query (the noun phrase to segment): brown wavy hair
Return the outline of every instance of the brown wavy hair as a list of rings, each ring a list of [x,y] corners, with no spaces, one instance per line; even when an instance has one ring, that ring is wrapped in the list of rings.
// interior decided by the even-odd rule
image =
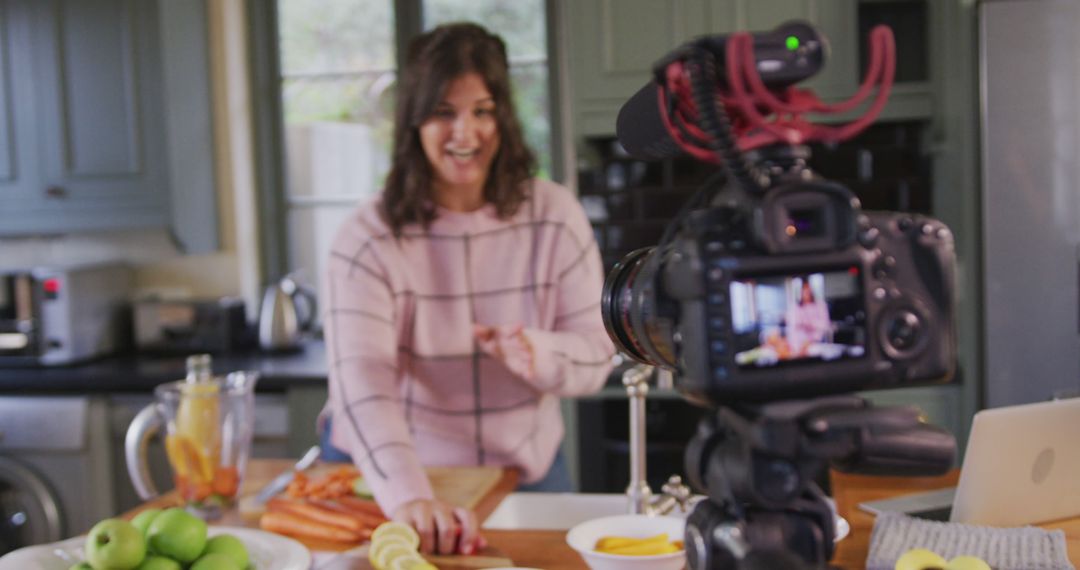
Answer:
[[[536,172],[536,156],[527,145],[513,104],[507,51],[503,39],[478,25],[470,23],[454,23],[439,26],[413,39],[408,46],[406,63],[398,84],[391,167],[383,193],[383,213],[395,235],[400,236],[404,225],[418,222],[426,228],[436,216],[433,192],[433,172],[421,145],[419,128],[432,114],[452,81],[467,73],[474,72],[481,76],[494,101],[495,115],[500,137],[500,144],[485,182],[484,200],[495,205],[497,215],[504,219],[514,214],[528,196],[527,182]]]

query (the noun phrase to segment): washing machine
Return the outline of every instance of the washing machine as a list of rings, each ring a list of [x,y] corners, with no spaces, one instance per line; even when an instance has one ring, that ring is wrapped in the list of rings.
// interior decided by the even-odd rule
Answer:
[[[0,396],[0,555],[24,546],[51,542],[86,532],[96,521],[114,515],[113,477],[110,472],[111,452],[108,437],[108,406],[104,399],[87,397],[58,397]]]

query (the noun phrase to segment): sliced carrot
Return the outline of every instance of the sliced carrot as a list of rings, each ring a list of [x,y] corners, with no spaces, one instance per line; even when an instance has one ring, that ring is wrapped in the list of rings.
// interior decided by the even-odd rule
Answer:
[[[355,509],[342,503],[339,499],[335,500],[309,500],[310,503],[323,509],[343,514],[351,517],[361,522],[365,527],[374,528],[387,521],[386,517],[382,516],[381,512],[378,514],[374,514],[369,511]]]
[[[174,475],[174,481],[175,487],[181,497],[189,497],[193,492],[190,488],[190,483],[187,477],[182,475],[176,474],[178,475]]]
[[[381,517],[385,519],[386,517],[379,506],[375,501],[368,499],[364,499],[353,496],[342,496],[337,499],[338,502],[352,510],[362,512]]]
[[[286,488],[286,494],[291,497],[298,498],[304,497],[308,481],[308,477],[302,472],[298,472],[294,474],[293,479]]]
[[[208,482],[204,482],[200,480],[200,481],[191,486],[191,493],[188,495],[184,495],[185,499],[193,501],[202,501],[208,498],[212,492],[212,485]]]
[[[370,537],[370,533],[357,532],[318,522],[290,513],[284,512],[268,511],[260,517],[260,527],[268,531],[295,537],[313,538],[338,542],[358,542]]]
[[[276,498],[267,503],[267,511],[284,512],[304,517],[311,520],[349,530],[355,532],[359,532],[368,526],[362,521],[348,514],[337,512],[305,502]]]
[[[212,486],[213,492],[224,497],[234,497],[238,491],[239,485],[239,474],[237,468],[232,466],[222,466],[215,470]]]

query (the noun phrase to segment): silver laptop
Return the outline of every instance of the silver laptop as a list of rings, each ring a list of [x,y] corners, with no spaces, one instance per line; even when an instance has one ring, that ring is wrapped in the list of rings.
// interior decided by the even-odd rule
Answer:
[[[984,410],[975,414],[957,487],[860,504],[859,508],[872,513],[897,512],[932,519],[995,526],[1018,526],[1080,516],[1080,398],[1068,399]]]

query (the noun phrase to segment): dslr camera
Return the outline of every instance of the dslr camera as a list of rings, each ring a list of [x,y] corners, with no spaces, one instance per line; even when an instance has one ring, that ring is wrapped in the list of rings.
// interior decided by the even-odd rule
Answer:
[[[941,221],[910,213],[863,211],[856,196],[845,186],[820,177],[807,166],[809,140],[836,140],[857,131],[816,127],[796,118],[787,126],[774,121],[758,125],[753,119],[776,98],[786,97],[789,108],[809,98],[792,87],[821,68],[827,43],[808,23],[790,23],[766,33],[702,37],[658,62],[655,79],[622,107],[617,126],[619,140],[631,155],[646,159],[671,156],[684,150],[722,164],[724,181],[704,187],[705,203],[687,205],[657,246],[631,252],[612,269],[603,286],[602,310],[607,332],[620,349],[635,360],[675,371],[676,387],[690,400],[712,405],[800,398],[947,380],[953,375],[955,358],[955,257],[952,233]],[[891,52],[886,51],[879,75],[891,74]],[[811,113],[828,111],[802,103]],[[754,83],[766,92],[747,91]],[[887,98],[887,84],[877,94]]]
[[[676,387],[690,400],[710,409],[686,447],[685,466],[691,485],[709,499],[697,503],[685,526],[687,562],[693,570],[824,569],[833,553],[837,517],[816,479],[825,465],[863,474],[928,475],[946,472],[955,459],[955,438],[928,423],[915,407],[875,408],[862,398],[842,392],[944,381],[952,376],[955,359],[953,235],[941,221],[911,213],[865,212],[850,189],[816,175],[808,165],[808,141],[839,142],[868,127],[885,104],[896,66],[892,31],[882,25],[871,31],[870,63],[862,86],[851,100],[829,106],[795,85],[820,70],[828,43],[811,25],[795,21],[771,31],[700,37],[663,58],[654,68],[654,79],[624,105],[617,122],[618,139],[632,156],[651,160],[684,153],[721,165],[723,178],[706,184],[672,221],[657,246],[631,252],[612,269],[604,285],[601,308],[608,333],[621,350],[641,363],[673,370]],[[876,88],[875,99],[863,115],[842,126],[813,124],[803,116],[850,112]]]

